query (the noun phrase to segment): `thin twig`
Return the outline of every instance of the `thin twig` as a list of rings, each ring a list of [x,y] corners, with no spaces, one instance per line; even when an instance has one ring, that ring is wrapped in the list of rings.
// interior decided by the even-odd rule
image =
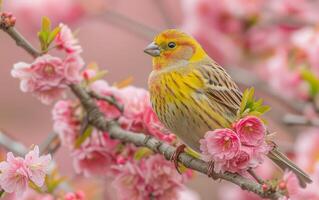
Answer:
[[[165,7],[164,4],[163,0],[153,0],[154,4],[156,5],[162,16],[162,19],[163,17],[165,23],[168,28],[173,28],[174,26],[173,20],[171,19],[170,14]]]
[[[97,15],[106,21],[113,24],[114,25],[118,26],[118,27],[135,34],[137,36],[148,41],[152,41],[154,37],[159,31],[146,25],[145,25],[119,13],[110,10],[106,10],[103,14],[99,15]]]
[[[22,143],[18,142],[11,138],[6,134],[4,132],[0,131],[0,146],[1,146],[6,149],[6,150],[11,152],[15,154],[16,155],[20,156],[24,156],[28,151],[28,149]]]
[[[54,155],[57,150],[58,150],[61,145],[61,142],[59,137],[57,133],[50,133],[47,138],[40,146],[40,154],[49,154]]]
[[[31,56],[35,58],[41,55],[41,53],[36,50],[19,32],[13,27],[8,27],[10,28],[2,28],[2,30],[6,32],[16,43],[19,46],[26,50]]]
[[[98,94],[93,91],[88,91],[88,94],[92,97],[98,100],[102,100],[105,101],[110,104],[114,106],[121,112],[123,112],[123,105],[120,105],[113,96],[102,96]]]
[[[304,126],[314,126],[319,127],[319,119],[317,118],[313,119],[309,119],[304,116],[300,115],[288,114],[284,116],[283,121],[285,123],[289,125]]]
[[[252,169],[248,169],[247,171],[259,184],[263,184],[264,183],[264,179],[263,181],[262,178],[259,177]]]

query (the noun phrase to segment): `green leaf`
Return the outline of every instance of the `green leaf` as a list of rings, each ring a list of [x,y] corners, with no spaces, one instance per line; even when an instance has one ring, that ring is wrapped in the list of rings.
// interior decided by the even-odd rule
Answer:
[[[55,169],[53,169],[51,173],[45,177],[45,185],[47,189],[46,190],[47,193],[53,193],[56,188],[63,182],[67,179],[66,178],[59,175],[58,171],[55,167]]]
[[[304,80],[309,84],[310,94],[312,97],[316,96],[317,93],[318,95],[319,89],[319,80],[310,70],[304,69],[302,70],[301,71],[301,76],[303,79]]]
[[[240,111],[238,115],[238,118],[240,118],[244,116],[251,115],[260,116],[266,112],[270,110],[270,107],[265,105],[263,105],[263,99],[261,99],[255,100],[254,95],[254,88],[249,88],[244,91],[241,104],[240,107]]]
[[[103,78],[108,72],[107,70],[100,70],[102,71],[98,71],[95,76],[89,79],[88,83],[89,85],[94,82]]]
[[[153,151],[145,147],[142,147],[140,148],[136,151],[134,155],[134,159],[138,161],[145,157],[149,156],[149,155],[153,154]]]
[[[51,22],[49,18],[47,17],[43,17],[42,20],[42,24],[41,31],[43,32],[50,33],[51,29]]]
[[[55,27],[57,28],[53,28],[55,29],[51,32],[50,33],[48,37],[48,41],[47,39],[48,44],[51,44],[56,37],[59,32],[60,32],[61,28],[59,27]]]
[[[75,148],[79,148],[84,141],[89,137],[91,136],[93,130],[93,126],[89,125],[88,126],[85,130],[83,134],[82,134],[76,139],[75,144]]]

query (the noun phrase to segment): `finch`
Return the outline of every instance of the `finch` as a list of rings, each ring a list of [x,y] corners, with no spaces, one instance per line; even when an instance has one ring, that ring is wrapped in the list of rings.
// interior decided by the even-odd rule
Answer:
[[[162,32],[155,37],[154,41],[143,51],[153,57],[153,70],[150,75],[148,82],[152,106],[160,121],[177,136],[183,142],[193,150],[200,153],[200,145],[199,141],[203,138],[206,132],[220,128],[230,127],[236,118],[241,103],[242,93],[236,84],[223,68],[212,59],[206,53],[199,43],[193,38],[185,33],[175,29],[170,29]],[[305,187],[307,183],[311,182],[309,176],[288,159],[286,156],[274,148],[268,155],[278,166],[284,170],[292,170],[297,176],[301,186]]]

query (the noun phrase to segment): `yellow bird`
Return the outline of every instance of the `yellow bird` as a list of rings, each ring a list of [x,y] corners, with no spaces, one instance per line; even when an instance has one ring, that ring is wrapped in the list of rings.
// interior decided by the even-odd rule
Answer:
[[[235,82],[231,78],[224,69],[208,56],[199,43],[192,37],[178,30],[173,29],[162,32],[154,38],[154,41],[143,51],[153,57],[153,70],[150,75],[148,83],[153,108],[161,122],[174,133],[188,146],[200,154],[199,141],[207,131],[219,128],[230,127],[231,123],[236,119],[236,115],[241,103],[242,94]],[[287,169],[292,170],[298,177],[302,186],[306,186],[306,184],[311,182],[310,177],[275,148],[268,155],[276,164],[284,170]],[[179,152],[182,148],[177,148]]]

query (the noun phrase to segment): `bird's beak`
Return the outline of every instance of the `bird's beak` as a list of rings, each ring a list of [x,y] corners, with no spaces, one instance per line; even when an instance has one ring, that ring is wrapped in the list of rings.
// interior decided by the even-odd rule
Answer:
[[[158,45],[156,44],[154,43],[156,42],[153,42],[147,46],[144,50],[144,52],[154,57],[160,56],[160,49]]]

